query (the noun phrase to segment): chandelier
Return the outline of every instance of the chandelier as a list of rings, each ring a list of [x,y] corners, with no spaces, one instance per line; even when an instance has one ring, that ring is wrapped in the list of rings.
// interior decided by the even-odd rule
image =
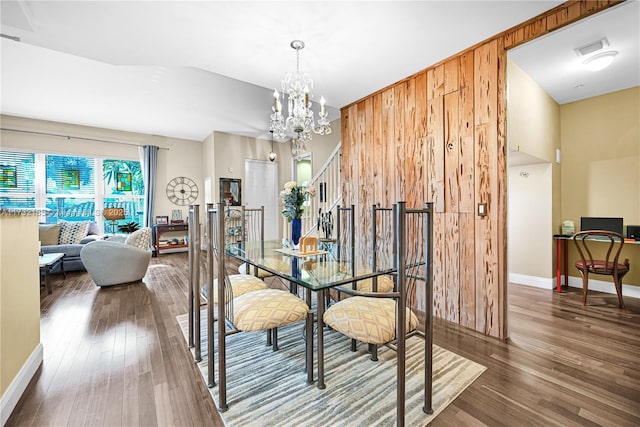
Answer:
[[[331,133],[330,123],[327,119],[327,114],[324,97],[320,101],[320,111],[317,124],[314,120],[314,113],[311,108],[311,102],[313,86],[313,81],[308,73],[300,71],[299,60],[300,50],[305,47],[304,41],[294,40],[290,45],[296,52],[296,71],[287,73],[281,83],[283,94],[283,102],[286,93],[287,99],[287,117],[283,113],[279,90],[274,90],[274,102],[270,119],[270,129],[275,139],[282,141],[292,138],[294,150],[300,152],[306,150],[305,143],[312,139],[312,132],[321,135],[327,135]]]

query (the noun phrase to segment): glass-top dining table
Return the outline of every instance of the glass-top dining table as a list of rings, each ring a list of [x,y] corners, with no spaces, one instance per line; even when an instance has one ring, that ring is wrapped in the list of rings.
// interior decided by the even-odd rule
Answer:
[[[330,250],[319,250],[305,253],[299,250],[283,246],[281,241],[275,240],[267,240],[259,242],[231,243],[225,245],[225,255],[230,256],[253,267],[250,273],[254,273],[254,269],[264,270],[288,282],[290,291],[297,294],[300,287],[306,289],[305,298],[308,305],[312,306],[312,293],[316,294],[315,317],[317,324],[317,351],[318,371],[317,388],[325,389],[324,374],[324,327],[323,318],[327,293],[329,289],[338,287],[351,288],[353,283],[383,275],[394,274],[395,270],[391,259],[381,260],[378,265],[389,267],[377,268],[373,272],[370,266],[359,265],[353,256],[344,257],[340,255],[350,253],[349,248],[335,246]],[[309,363],[309,382],[313,381],[313,363]],[[312,355],[306,356],[312,360]]]
[[[420,331],[405,329],[410,293],[415,298],[416,283],[423,283],[422,302],[426,308],[431,306],[433,295],[432,271],[433,203],[427,203],[425,208],[408,209],[405,202],[399,202],[390,209],[373,207],[374,224],[385,225],[393,239],[385,239],[389,244],[377,244],[376,226],[372,227],[372,245],[357,252],[351,247],[335,244],[327,250],[318,250],[313,244],[301,246],[309,252],[292,249],[278,240],[263,240],[263,224],[256,226],[258,238],[252,238],[254,221],[261,223],[264,209],[242,209],[240,224],[244,224],[244,233],[228,233],[228,216],[221,202],[216,209],[212,204],[207,204],[206,240],[206,266],[209,289],[213,289],[215,279],[226,286],[217,286],[217,304],[207,304],[208,355],[216,355],[219,375],[218,390],[220,411],[228,409],[226,394],[226,350],[225,337],[240,331],[233,325],[233,296],[227,269],[229,256],[248,265],[246,273],[260,276],[259,270],[263,270],[288,283],[290,291],[298,296],[301,287],[304,292],[304,298],[311,309],[307,316],[305,328],[305,363],[308,383],[314,383],[313,364],[314,353],[317,358],[317,388],[325,389],[324,342],[324,316],[330,290],[334,289],[351,295],[376,298],[389,298],[395,300],[395,340],[385,344],[396,352],[396,389],[397,423],[403,426],[405,411],[406,338]],[[200,227],[189,227],[189,270],[190,274],[189,299],[189,345],[194,347],[196,361],[202,361],[200,346],[200,247]],[[432,414],[432,311],[426,309],[424,327],[424,412]],[[382,274],[394,277],[394,291],[382,293],[375,292],[378,279]],[[208,365],[208,386],[215,387],[214,359],[210,358]],[[189,224],[199,224],[198,205],[190,205]],[[357,282],[371,280],[370,292],[355,290]],[[213,336],[213,322],[217,322],[217,341]],[[313,347],[314,321],[317,346],[315,353]],[[350,242],[356,241],[352,228]],[[218,342],[218,349],[214,352],[214,341]],[[385,221],[382,216],[391,213],[385,217],[394,221]],[[315,305],[312,296],[313,292],[316,296]]]

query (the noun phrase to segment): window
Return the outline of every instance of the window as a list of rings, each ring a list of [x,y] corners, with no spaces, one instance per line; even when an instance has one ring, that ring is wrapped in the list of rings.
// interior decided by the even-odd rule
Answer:
[[[35,155],[31,153],[10,152],[0,151],[0,206],[4,208],[36,208],[35,168]]]
[[[125,218],[124,222],[132,222],[142,223],[144,196],[144,186],[142,173],[140,163],[137,161],[110,160],[103,160],[103,168],[104,208],[117,208],[121,207],[125,209]]]
[[[144,187],[140,163],[136,161],[113,159],[102,159],[86,157],[0,151],[0,208],[29,208],[44,207],[48,208],[47,214],[42,217],[41,221],[54,223],[61,219],[70,221],[95,220],[101,226],[103,222],[102,214],[103,208],[116,207],[124,207],[126,218],[120,222],[132,222],[143,223]]]
[[[47,222],[54,223],[61,219],[71,221],[94,220],[96,215],[95,206],[96,192],[94,175],[96,160],[91,158],[71,156],[45,155],[46,171],[46,207],[51,210],[47,217]]]

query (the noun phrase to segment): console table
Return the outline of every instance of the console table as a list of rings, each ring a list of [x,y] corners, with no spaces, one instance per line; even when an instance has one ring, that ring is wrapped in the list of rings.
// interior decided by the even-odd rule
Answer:
[[[188,225],[186,224],[157,224],[152,226],[152,230],[153,256],[155,257],[162,251],[167,252],[169,251],[174,252],[177,248],[181,251],[186,251],[188,247],[188,242],[186,238],[188,234]],[[166,233],[174,233],[176,232],[184,232],[184,235],[182,239],[182,243],[166,243],[161,241],[162,235]]]

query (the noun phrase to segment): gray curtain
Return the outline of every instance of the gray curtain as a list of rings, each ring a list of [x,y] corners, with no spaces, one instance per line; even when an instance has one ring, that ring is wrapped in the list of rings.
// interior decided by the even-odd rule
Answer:
[[[153,226],[155,194],[157,170],[157,159],[159,147],[150,145],[147,145],[140,147],[140,158],[142,169],[145,188],[144,211],[143,217],[144,219],[144,226],[149,227]]]

